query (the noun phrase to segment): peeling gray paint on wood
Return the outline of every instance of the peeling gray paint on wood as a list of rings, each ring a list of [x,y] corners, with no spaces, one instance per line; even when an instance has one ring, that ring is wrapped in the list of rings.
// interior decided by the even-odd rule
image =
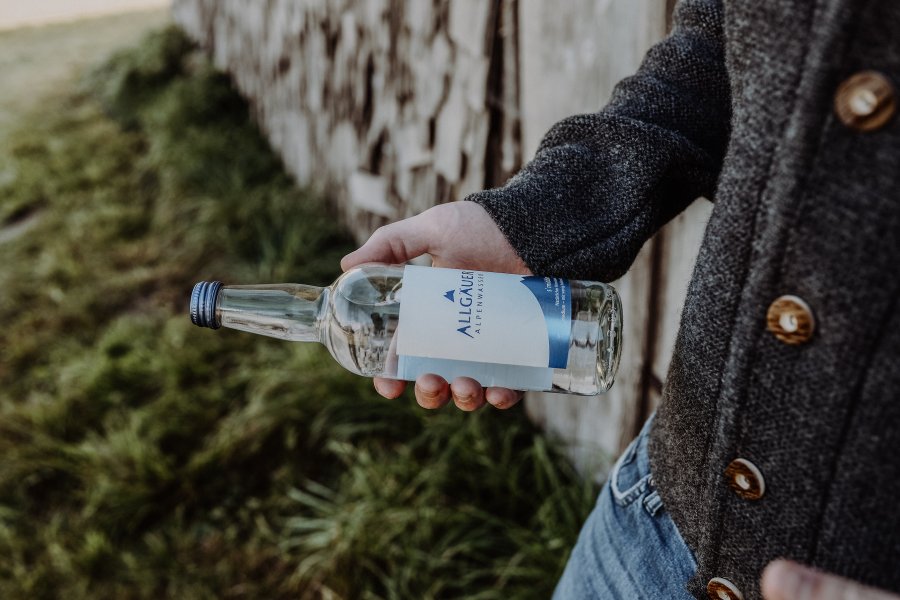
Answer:
[[[326,186],[334,193],[345,219],[361,242],[380,224],[418,213],[438,203],[455,200],[484,187],[500,185],[532,155],[545,131],[560,118],[601,108],[617,81],[635,71],[647,48],[663,36],[671,16],[672,0],[570,0],[564,4],[533,0],[285,0],[175,0],[174,18],[209,51],[218,66],[231,73],[239,90],[250,99],[262,128],[300,183]],[[608,394],[592,398],[533,393],[526,401],[529,415],[565,444],[581,472],[603,476],[610,459],[627,443],[659,400],[659,383],[664,380],[686,290],[710,205],[700,200],[645,247],[627,275],[615,283],[623,298],[625,322],[623,359],[616,384]]]

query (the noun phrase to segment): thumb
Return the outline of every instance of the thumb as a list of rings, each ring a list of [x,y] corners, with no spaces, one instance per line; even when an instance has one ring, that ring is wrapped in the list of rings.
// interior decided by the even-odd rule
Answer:
[[[345,271],[358,265],[369,262],[378,262],[400,264],[417,257],[430,251],[433,237],[421,215],[413,217],[384,226],[376,230],[362,246],[341,259],[341,268]]]
[[[878,591],[836,576],[828,575],[786,560],[778,560],[769,564],[763,572],[761,586],[765,600],[900,600],[897,596]]]

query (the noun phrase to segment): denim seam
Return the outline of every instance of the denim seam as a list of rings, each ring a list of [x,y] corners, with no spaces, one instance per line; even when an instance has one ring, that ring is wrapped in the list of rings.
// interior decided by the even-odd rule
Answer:
[[[624,492],[620,492],[615,488],[611,487],[614,499],[618,505],[624,507],[630,505],[648,489],[648,483],[650,476],[649,474],[643,477]]]
[[[621,506],[624,506],[633,501],[635,493],[645,478],[643,478],[624,491],[620,491],[618,484],[619,476],[622,468],[628,466],[637,459],[640,436],[632,441],[614,465],[609,477],[609,487],[615,502]]]

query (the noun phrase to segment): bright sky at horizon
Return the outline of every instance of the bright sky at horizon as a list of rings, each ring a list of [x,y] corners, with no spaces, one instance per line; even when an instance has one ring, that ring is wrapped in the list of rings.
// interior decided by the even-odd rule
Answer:
[[[21,27],[47,24],[133,11],[162,8],[170,5],[172,0],[0,0],[0,30],[7,30]]]

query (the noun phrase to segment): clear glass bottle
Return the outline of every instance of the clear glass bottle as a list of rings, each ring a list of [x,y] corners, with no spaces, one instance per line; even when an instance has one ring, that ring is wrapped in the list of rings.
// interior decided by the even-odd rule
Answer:
[[[296,284],[225,286],[218,282],[199,282],[193,289],[190,311],[193,324],[213,328],[225,327],[292,341],[321,342],[342,367],[358,375],[412,380],[422,372],[435,372],[449,380],[458,375],[471,376],[483,385],[588,395],[604,392],[611,386],[620,360],[622,320],[620,298],[611,286],[598,282],[503,275],[471,271],[376,264],[366,264],[345,272],[328,288]],[[416,277],[462,278],[460,286],[443,285],[429,310],[441,309],[445,317],[427,312],[414,321],[413,308],[400,309],[406,273],[409,298],[413,293],[411,269],[418,269]],[[530,346],[546,361],[548,336],[560,336],[556,364],[522,364],[521,357],[507,361],[506,355],[517,357]],[[465,347],[481,334],[493,340],[494,353],[489,359]],[[541,330],[540,318],[519,318],[517,304],[534,305],[542,304],[547,321]],[[525,279],[546,302],[523,299]],[[415,358],[404,355],[401,330],[406,339],[406,347],[417,347]],[[463,346],[463,355],[447,355],[449,345]],[[560,310],[560,290],[563,294],[561,316],[550,314]],[[537,327],[538,334],[528,338],[530,327]],[[495,322],[500,329],[488,329],[487,322]],[[465,360],[471,356],[481,357],[477,361]]]

